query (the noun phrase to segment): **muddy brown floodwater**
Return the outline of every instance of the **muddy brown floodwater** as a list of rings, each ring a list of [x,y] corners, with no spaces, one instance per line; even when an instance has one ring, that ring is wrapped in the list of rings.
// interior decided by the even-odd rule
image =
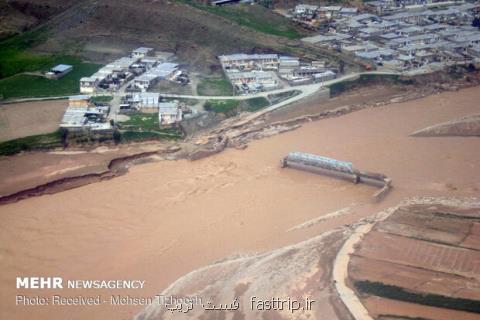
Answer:
[[[401,199],[411,196],[470,196],[480,194],[480,138],[412,138],[409,134],[422,128],[479,111],[480,88],[472,88],[383,107],[366,109],[340,117],[309,123],[297,130],[254,142],[245,150],[229,149],[219,154],[194,162],[185,160],[156,162],[132,167],[130,173],[112,180],[96,183],[60,193],[33,198],[0,207],[1,226],[0,239],[0,319],[7,319],[64,319],[130,319],[142,306],[111,306],[107,304],[93,307],[15,306],[15,294],[101,295],[106,299],[112,294],[129,294],[139,296],[150,296],[159,292],[185,273],[228,256],[260,252],[304,240],[397,204]],[[294,150],[303,151],[350,161],[363,170],[382,172],[393,179],[394,189],[382,203],[371,203],[371,196],[375,189],[304,172],[280,168],[279,161],[286,153]],[[15,290],[15,276],[60,276],[66,279],[139,279],[147,281],[143,290]],[[310,227],[286,231],[304,222],[343,208],[350,208],[349,213],[326,219]]]

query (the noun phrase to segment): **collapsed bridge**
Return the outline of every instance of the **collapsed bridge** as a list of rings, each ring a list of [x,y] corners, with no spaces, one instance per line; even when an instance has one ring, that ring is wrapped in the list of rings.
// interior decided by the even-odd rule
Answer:
[[[321,156],[302,152],[291,152],[281,160],[282,168],[287,167],[318,173],[346,180],[356,183],[363,183],[382,188],[373,195],[374,199],[378,201],[382,199],[388,193],[392,186],[391,185],[392,180],[383,174],[361,171],[355,168],[351,162],[342,161]]]

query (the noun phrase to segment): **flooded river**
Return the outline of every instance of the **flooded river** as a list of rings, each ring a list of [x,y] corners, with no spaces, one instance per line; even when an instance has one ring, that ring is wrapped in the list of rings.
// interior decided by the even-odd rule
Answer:
[[[132,294],[146,297],[159,292],[183,274],[229,256],[253,253],[276,248],[310,238],[322,232],[349,223],[397,203],[403,198],[413,196],[471,196],[480,194],[480,138],[412,138],[409,134],[424,127],[470,114],[479,113],[480,87],[428,97],[420,100],[363,110],[340,117],[309,123],[297,130],[254,142],[245,150],[229,149],[217,155],[194,162],[184,160],[144,164],[131,168],[130,173],[114,179],[55,194],[33,198],[0,207],[1,226],[0,239],[0,318],[7,319],[45,319],[130,319],[143,306],[112,306],[108,303],[91,307],[53,306],[15,306],[16,294],[41,295],[100,295],[107,300],[111,294]],[[382,203],[374,204],[371,198],[374,188],[280,167],[280,159],[291,151],[303,151],[352,162],[358,169],[383,173],[392,178],[394,189]],[[16,276],[58,276],[67,279],[137,279],[145,281],[145,288],[133,290],[16,290],[15,283]],[[286,231],[304,222],[349,207],[349,213],[323,220],[314,226]]]

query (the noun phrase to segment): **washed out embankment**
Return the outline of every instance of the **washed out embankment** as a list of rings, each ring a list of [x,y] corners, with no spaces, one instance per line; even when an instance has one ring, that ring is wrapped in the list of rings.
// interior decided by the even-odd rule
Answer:
[[[122,175],[128,173],[128,167],[142,160],[155,155],[161,156],[177,152],[180,148],[171,148],[171,149],[143,152],[112,159],[109,163],[106,170],[77,176],[65,177],[58,179],[30,188],[6,195],[0,197],[0,205],[20,201],[31,197],[38,196],[60,192],[79,187],[92,183],[108,180]]]

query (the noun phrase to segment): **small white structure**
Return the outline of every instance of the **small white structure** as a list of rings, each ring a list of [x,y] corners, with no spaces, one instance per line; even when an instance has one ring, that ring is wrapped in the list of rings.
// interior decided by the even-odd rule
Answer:
[[[179,106],[179,102],[175,100],[176,101],[168,102],[163,102],[159,103],[159,123],[161,126],[165,126],[172,125],[178,122],[182,121],[183,116],[183,112]]]
[[[315,82],[322,82],[335,79],[336,77],[336,73],[330,70],[326,70],[325,72],[319,73],[314,74],[313,77]]]
[[[246,72],[231,72],[227,74],[232,84],[240,87],[244,86],[248,86],[249,88],[253,88],[270,90],[278,87],[279,83],[277,77],[274,72],[268,71],[258,71],[254,71]]]
[[[152,68],[139,77],[135,78],[134,83],[135,86],[143,91],[147,90],[152,86],[156,84],[159,80],[163,80],[165,79],[170,80],[175,74],[178,69],[178,64],[172,63],[164,63]]]
[[[51,70],[44,75],[49,79],[58,79],[64,76],[73,70],[73,66],[72,65],[60,64],[56,66],[50,69]]]
[[[89,93],[94,93],[98,84],[98,81],[96,77],[82,77],[80,80],[80,92],[82,93],[91,94]]]
[[[154,50],[153,48],[145,47],[140,47],[132,51],[132,57],[137,59],[146,57],[147,56],[152,54]]]
[[[141,93],[137,93],[133,95],[132,103],[133,102],[134,103],[139,107],[141,112],[157,112],[159,107],[160,94],[159,93],[149,92],[143,92]]]
[[[134,84],[135,86],[143,91],[145,91],[152,86],[157,82],[158,78],[157,76],[153,74],[146,73],[142,75],[136,78],[135,77]]]
[[[298,57],[282,56],[280,56],[279,59],[279,67],[280,69],[285,68],[295,68],[300,66],[300,61]]]
[[[238,53],[240,54],[222,55],[218,57],[224,69],[254,69],[256,68],[273,70],[278,69],[279,57],[277,54],[248,54]]]

